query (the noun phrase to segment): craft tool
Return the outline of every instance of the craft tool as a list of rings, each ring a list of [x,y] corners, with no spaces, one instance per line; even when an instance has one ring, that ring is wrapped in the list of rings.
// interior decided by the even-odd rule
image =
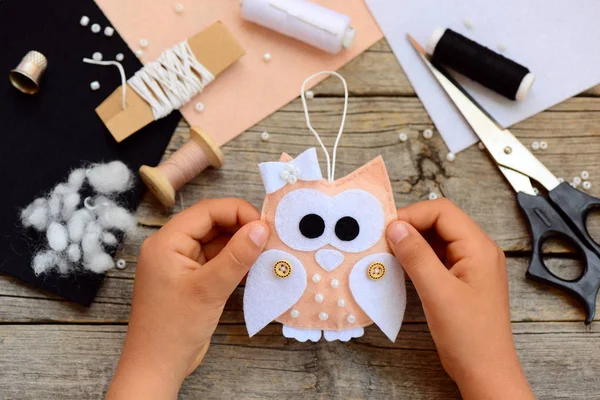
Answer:
[[[43,54],[37,51],[29,51],[22,59],[16,68],[9,72],[9,79],[12,85],[23,93],[30,94],[38,93],[40,81],[48,65],[48,60]]]
[[[241,16],[245,19],[328,52],[336,54],[343,48],[349,48],[353,43],[356,31],[351,25],[351,20],[349,16],[305,0],[240,0]]]
[[[485,146],[488,152],[517,194],[517,202],[528,220],[532,237],[532,259],[526,275],[530,279],[551,285],[572,295],[583,304],[586,314],[585,324],[590,324],[594,318],[597,293],[600,287],[600,247],[589,234],[586,223],[587,215],[592,209],[600,207],[600,200],[577,190],[566,182],[561,182],[507,129],[502,129],[441,67],[433,65],[425,51],[411,36],[407,37],[423,61],[462,115]],[[576,248],[585,265],[583,273],[574,280],[563,279],[553,274],[544,263],[542,247],[545,240],[562,237],[568,239]],[[547,198],[536,194],[531,180],[536,181],[548,191]]]
[[[210,166],[216,168],[220,168],[224,163],[224,156],[220,149],[209,136],[197,127],[190,128],[190,140],[167,159],[156,167],[150,167],[146,165],[141,166],[139,171],[143,181],[148,188],[165,207],[172,207],[175,203],[175,192],[184,185]]]

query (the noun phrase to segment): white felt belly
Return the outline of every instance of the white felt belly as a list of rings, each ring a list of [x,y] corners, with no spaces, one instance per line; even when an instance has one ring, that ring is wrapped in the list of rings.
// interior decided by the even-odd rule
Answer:
[[[306,272],[300,261],[291,254],[278,250],[267,250],[261,254],[249,271],[245,288],[243,305],[245,322],[250,338],[272,321],[293,306],[301,297],[306,287],[307,281]],[[292,270],[288,277],[282,278],[276,275],[274,271],[275,262],[284,260],[290,263]]]
[[[390,340],[394,342],[401,326],[406,306],[406,292],[404,272],[397,260],[391,253],[377,253],[365,257],[355,264],[350,274],[349,279],[350,290],[356,302]],[[379,279],[375,280],[370,278],[368,272],[369,265],[374,262],[382,262],[385,267],[385,274]]]

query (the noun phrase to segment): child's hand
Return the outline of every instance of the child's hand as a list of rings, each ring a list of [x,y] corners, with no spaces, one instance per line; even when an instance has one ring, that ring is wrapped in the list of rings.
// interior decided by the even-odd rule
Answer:
[[[510,320],[507,274],[504,253],[466,214],[446,199],[414,204],[398,211],[399,221],[391,223],[387,231],[388,239],[396,256],[411,279],[422,301],[424,312],[443,365],[448,373],[457,383],[465,399],[529,399],[533,397],[522,370],[513,344]]]
[[[206,353],[213,333],[217,325],[226,301],[262,251],[268,236],[268,227],[258,220],[261,214],[252,205],[242,200],[232,199],[203,200],[177,216],[143,243],[137,267],[129,327],[120,361],[107,398],[112,399],[156,399],[176,398],[181,383],[199,364]]]

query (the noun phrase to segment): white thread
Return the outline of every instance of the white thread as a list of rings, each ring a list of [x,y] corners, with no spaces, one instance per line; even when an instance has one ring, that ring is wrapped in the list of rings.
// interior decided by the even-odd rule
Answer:
[[[151,106],[155,120],[162,118],[189,102],[195,96],[203,90],[205,86],[214,80],[212,73],[201,64],[195,57],[187,41],[183,41],[169,49],[165,50],[157,60],[150,62],[127,81],[132,88]]]
[[[84,57],[83,62],[90,64],[105,66],[113,65],[117,67],[119,71],[121,77],[122,97],[122,109],[125,110],[126,106],[126,75],[122,64],[117,61],[98,61]]]
[[[335,168],[337,149],[344,127],[348,105],[348,90],[346,81],[340,74],[334,71],[321,71],[306,78],[301,87],[301,96],[307,125],[309,129],[315,136],[326,156],[328,181],[333,183],[335,175]],[[332,161],[328,152],[318,133],[316,131],[312,126],[310,120],[308,108],[305,96],[305,87],[308,82],[314,78],[325,74],[337,76],[342,81],[344,88],[344,107],[340,127],[334,145]]]

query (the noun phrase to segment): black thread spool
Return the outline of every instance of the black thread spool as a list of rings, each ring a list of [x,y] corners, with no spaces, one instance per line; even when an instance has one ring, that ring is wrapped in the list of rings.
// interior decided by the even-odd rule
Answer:
[[[436,28],[432,34],[426,48],[427,52],[432,56],[432,61],[449,67],[471,79],[511,100],[522,100],[526,98],[535,79],[534,75],[525,67],[489,49],[450,29]]]

